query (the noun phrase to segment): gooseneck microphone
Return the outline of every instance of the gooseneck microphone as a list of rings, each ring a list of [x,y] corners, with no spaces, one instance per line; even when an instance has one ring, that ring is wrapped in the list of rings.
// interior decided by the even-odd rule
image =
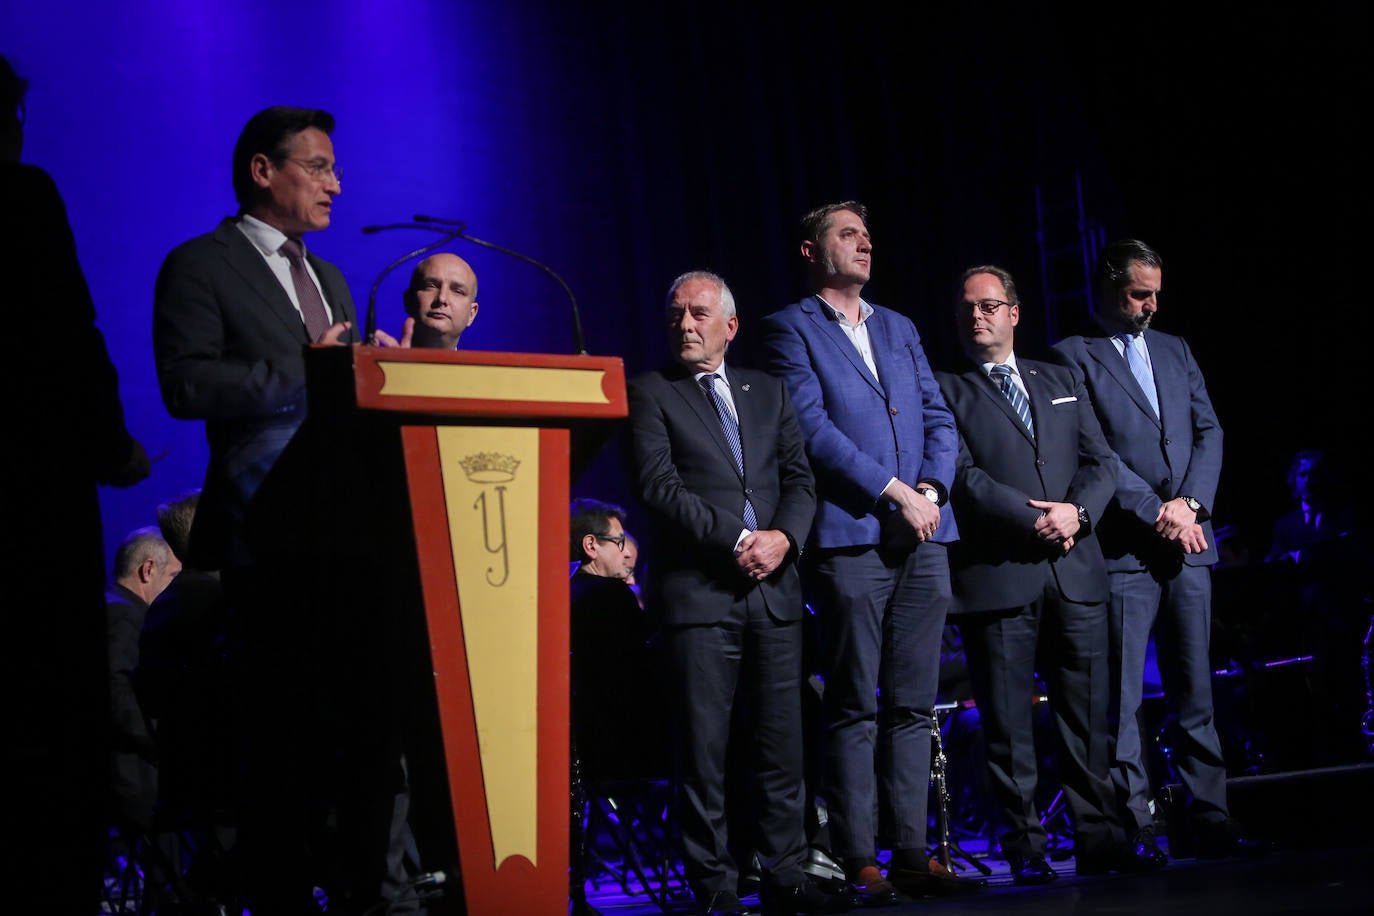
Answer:
[[[556,281],[561,287],[569,299],[574,336],[575,352],[579,355],[587,355],[579,308],[573,292],[564,279],[546,265],[522,253],[475,237],[467,234],[465,222],[424,215],[415,215],[412,223],[398,223],[364,227],[362,231],[367,234],[393,229],[407,228],[422,229],[441,233],[445,236],[437,242],[409,253],[387,267],[377,279],[370,292],[366,325],[365,342],[370,345],[375,345],[375,294],[380,282],[391,270],[410,259],[433,250],[455,239],[461,239],[508,255],[538,268]]]

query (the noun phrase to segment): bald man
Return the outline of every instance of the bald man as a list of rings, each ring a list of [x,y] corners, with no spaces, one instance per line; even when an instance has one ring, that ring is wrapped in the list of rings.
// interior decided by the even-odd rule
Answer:
[[[399,342],[380,330],[377,335],[381,345],[455,350],[462,334],[475,320],[479,307],[477,300],[477,277],[470,265],[459,256],[449,253],[437,253],[420,262],[413,271],[409,285],[404,294],[404,303],[407,316]]]

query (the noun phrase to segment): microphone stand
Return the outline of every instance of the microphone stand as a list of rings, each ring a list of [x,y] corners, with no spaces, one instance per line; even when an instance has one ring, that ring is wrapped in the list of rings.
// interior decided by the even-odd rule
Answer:
[[[559,275],[546,265],[520,252],[468,235],[465,222],[417,214],[411,223],[399,223],[364,227],[363,232],[367,234],[398,228],[415,228],[444,233],[445,237],[438,242],[409,253],[387,267],[377,279],[369,295],[367,326],[365,340],[369,345],[375,345],[375,296],[379,283],[391,270],[410,259],[433,250],[455,239],[461,239],[503,253],[536,267],[555,280],[562,288],[570,302],[576,354],[588,356],[578,306],[571,288]]]

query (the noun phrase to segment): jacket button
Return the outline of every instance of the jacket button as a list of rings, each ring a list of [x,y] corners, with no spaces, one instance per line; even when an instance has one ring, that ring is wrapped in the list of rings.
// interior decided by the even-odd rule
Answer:
[[[894,416],[898,415],[898,410],[895,408],[889,408],[890,412],[890,414]]]
[[[1170,439],[1166,437],[1163,441],[1164,445],[1167,446],[1171,444],[1171,439]]]
[[[1042,467],[1046,464],[1045,460],[1041,457],[1037,457],[1036,462],[1037,467]]]

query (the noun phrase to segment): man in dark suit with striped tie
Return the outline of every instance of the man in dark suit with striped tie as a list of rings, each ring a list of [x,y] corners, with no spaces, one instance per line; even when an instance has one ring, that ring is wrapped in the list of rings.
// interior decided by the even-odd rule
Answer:
[[[951,620],[959,625],[984,730],[989,783],[1007,830],[1000,838],[1016,884],[1043,884],[1058,877],[1045,858],[1047,835],[1035,803],[1038,765],[1032,713],[1037,669],[1045,678],[1058,739],[1058,770],[1074,824],[1074,846],[1080,872],[1154,868],[1164,863],[1150,854],[1139,860],[1125,853],[1109,777],[1107,735],[1109,681],[1106,567],[1092,525],[1103,513],[1115,488],[1115,459],[1104,438],[1078,370],[1019,357],[1014,351],[1015,330],[1020,321],[1019,298],[1011,273],[991,264],[966,270],[956,294],[955,320],[966,355],[975,364],[962,373],[937,372],[946,402],[954,414],[961,438],[951,502],[960,518],[961,538],[950,549],[953,600]]]
[[[628,387],[633,461],[639,496],[650,512],[659,550],[648,603],[658,610],[676,713],[685,868],[700,914],[744,913],[737,895],[739,870],[728,846],[725,788],[728,742],[736,699],[750,710],[749,773],[755,786],[751,843],[766,872],[760,895],[766,913],[844,912],[848,900],[821,892],[802,870],[805,858],[800,696],[803,600],[796,564],[815,511],[814,485],[799,426],[783,382],[761,372],[724,364],[725,350],[739,328],[733,297],[720,276],[696,270],[678,277],[667,294],[667,328],[675,366],[635,378]]]

